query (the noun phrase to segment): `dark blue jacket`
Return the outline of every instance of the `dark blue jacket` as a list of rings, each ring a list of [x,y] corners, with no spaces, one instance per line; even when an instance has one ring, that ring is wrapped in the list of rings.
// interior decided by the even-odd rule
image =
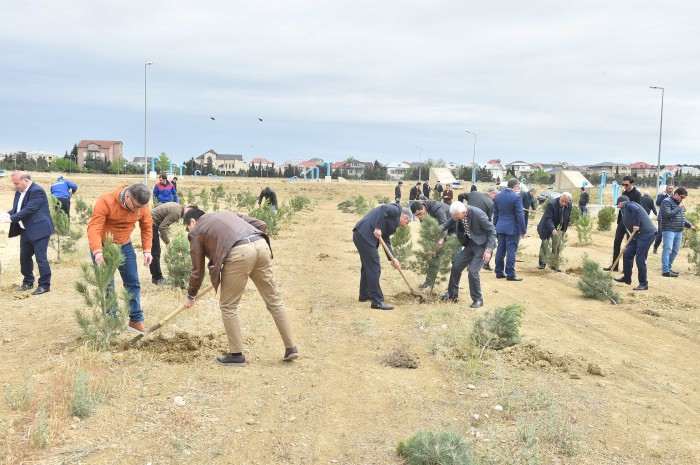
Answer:
[[[572,206],[572,202],[568,202],[566,206],[562,208],[559,204],[559,197],[551,200],[547,203],[546,210],[537,227],[539,237],[543,240],[549,239],[552,235],[552,231],[560,227],[561,231],[566,231],[568,228]]]
[[[154,187],[153,194],[154,199],[157,199],[157,203],[163,203],[172,202],[179,203],[179,200],[176,188],[170,181],[166,185],[162,185],[159,181]]]
[[[683,231],[684,228],[691,228],[693,225],[685,219],[685,213],[673,196],[668,196],[662,203],[659,212],[659,216],[660,220],[659,225],[659,229],[663,231],[676,232]]]
[[[59,199],[71,197],[71,191],[73,194],[77,191],[78,187],[76,184],[61,177],[55,182],[51,186],[50,191],[52,195]]]
[[[526,232],[522,198],[512,189],[507,189],[496,195],[494,199],[493,223],[496,228],[496,232],[500,234],[517,235],[524,235]]]
[[[525,209],[529,209],[536,210],[537,206],[535,202],[535,199],[530,195],[529,191],[521,194],[520,193],[524,210]]]
[[[654,200],[648,195],[643,195],[641,199],[641,204],[644,209],[648,215],[652,210],[654,214],[658,216],[658,214],[654,204]]]
[[[54,231],[49,209],[49,205],[47,196],[43,188],[33,181],[28,187],[22,205],[18,205],[18,203],[21,193],[16,191],[13,203],[13,208],[9,211],[11,222],[10,229],[8,237],[14,237],[24,233],[31,242],[51,235]],[[19,224],[21,220],[24,226],[24,231]]]
[[[399,228],[402,208],[399,204],[387,204],[376,207],[368,213],[357,223],[353,229],[364,240],[370,245],[374,247],[379,247],[379,241],[374,235],[374,230],[378,228],[382,231],[382,238],[393,255],[393,251],[391,247],[390,237]]]
[[[622,222],[627,231],[631,234],[634,226],[638,226],[640,228],[635,237],[635,239],[650,231],[656,231],[656,230],[649,216],[640,204],[632,201],[630,201],[625,203],[620,210],[622,215]]]

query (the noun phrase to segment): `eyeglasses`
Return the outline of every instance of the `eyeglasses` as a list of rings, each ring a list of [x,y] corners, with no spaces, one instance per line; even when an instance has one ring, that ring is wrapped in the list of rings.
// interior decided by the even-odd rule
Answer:
[[[131,196],[132,195],[127,194],[125,198],[125,205],[129,210],[134,212],[138,211],[144,207],[144,205],[138,205]],[[129,207],[126,201],[127,198],[131,200],[131,207]]]

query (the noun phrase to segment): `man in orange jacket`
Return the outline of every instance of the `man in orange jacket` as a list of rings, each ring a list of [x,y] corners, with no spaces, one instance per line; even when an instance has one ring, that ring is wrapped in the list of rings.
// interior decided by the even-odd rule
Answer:
[[[143,312],[140,303],[140,286],[135,251],[130,237],[137,221],[141,231],[141,242],[144,255],[144,266],[149,266],[152,260],[151,250],[152,242],[152,220],[149,207],[150,191],[145,184],[121,185],[115,190],[100,197],[95,205],[92,217],[87,226],[87,235],[92,257],[96,265],[100,266],[105,264],[102,252],[102,247],[108,233],[112,235],[114,242],[120,246],[125,259],[124,264],[118,268],[125,287],[132,296],[129,302],[130,312],[130,319],[127,330],[141,334],[145,331]]]

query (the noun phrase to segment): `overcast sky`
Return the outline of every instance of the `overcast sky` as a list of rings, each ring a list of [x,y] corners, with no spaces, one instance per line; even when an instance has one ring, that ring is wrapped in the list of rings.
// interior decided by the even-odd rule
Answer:
[[[126,158],[144,155],[144,63],[153,62],[147,69],[147,155],[166,153],[178,163],[209,150],[278,161],[318,158],[333,162],[352,156],[363,161],[397,162],[431,158],[460,163],[471,162],[476,133],[476,161],[567,161],[586,165],[605,161],[657,163],[662,92],[648,86],[665,86],[661,163],[700,163],[700,3],[696,1],[596,1],[578,2],[513,0],[482,2],[455,1],[279,0],[237,1],[184,0],[42,1],[3,2],[0,20],[0,154],[20,150],[42,150],[61,155],[81,139],[122,140]]]

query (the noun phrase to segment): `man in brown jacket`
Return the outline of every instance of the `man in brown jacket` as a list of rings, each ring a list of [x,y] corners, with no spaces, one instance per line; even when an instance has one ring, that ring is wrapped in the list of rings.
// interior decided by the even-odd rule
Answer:
[[[178,222],[183,217],[186,210],[185,207],[175,202],[167,202],[159,205],[151,211],[151,215],[153,223],[152,229],[153,235],[152,247],[151,251],[153,258],[149,268],[152,278],[153,284],[160,285],[168,285],[171,283],[163,276],[160,264],[161,251],[160,242],[161,238],[167,247],[170,243],[169,232],[169,226],[174,223]]]
[[[189,282],[188,294],[184,302],[185,307],[192,307],[203,280],[206,267],[204,259],[209,259],[210,278],[215,291],[221,283],[220,304],[223,323],[228,337],[229,353],[216,359],[219,364],[226,366],[245,366],[245,361],[238,317],[238,306],[249,276],[256,286],[274,320],[285,346],[284,361],[291,361],[298,357],[293,335],[284,304],[276,287],[272,270],[272,255],[268,237],[265,233],[267,226],[263,221],[233,212],[206,213],[193,205],[184,215],[184,222],[189,235],[192,270]]]

